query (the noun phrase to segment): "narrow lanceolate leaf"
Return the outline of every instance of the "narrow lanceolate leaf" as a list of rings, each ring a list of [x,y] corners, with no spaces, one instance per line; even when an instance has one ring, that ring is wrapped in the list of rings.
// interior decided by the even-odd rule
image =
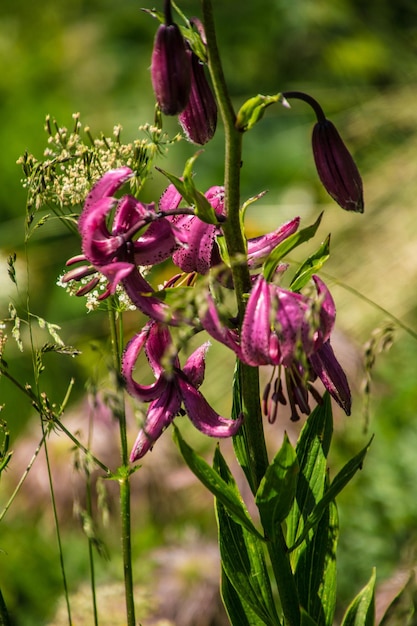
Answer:
[[[306,537],[310,529],[314,527],[320,520],[326,509],[353,477],[359,469],[362,469],[364,459],[371,443],[372,438],[367,445],[354,457],[345,465],[332,482],[330,486],[326,491],[322,498],[317,504],[307,519],[303,532],[294,545],[290,549],[298,547]]]
[[[174,424],[174,432],[173,437],[185,461],[191,470],[203,484],[222,504],[227,510],[228,514],[237,524],[245,527],[249,533],[263,541],[262,535],[255,527],[237,490],[227,483],[205,460],[198,456],[195,452],[183,439],[178,429]]]
[[[250,469],[250,465],[249,446],[248,446],[246,430],[244,428],[240,428],[236,435],[233,438],[234,451],[237,459],[244,472],[250,486],[253,492],[257,489],[253,482],[253,478]],[[241,378],[240,374],[241,362],[237,359],[234,373],[233,384],[233,394],[232,419],[236,419],[242,413],[241,394],[241,389],[240,382]]]
[[[322,626],[332,626],[333,622],[336,600],[336,551],[338,535],[338,518],[336,506],[333,501],[327,508],[314,531],[301,552],[295,573],[295,577],[300,603],[307,611],[310,617]]]
[[[330,254],[330,234],[328,236],[315,253],[314,253],[304,261],[297,271],[292,281],[290,286],[293,291],[299,291],[308,283],[312,276],[312,275],[317,273],[328,259]]]
[[[218,224],[218,217],[214,209],[204,194],[197,189],[194,183],[192,168],[201,151],[199,151],[186,162],[182,178],[180,178],[160,168],[156,168],[166,176],[189,205],[194,207],[196,215],[203,221],[210,224]]]
[[[277,528],[284,520],[287,516],[293,503],[296,491],[299,469],[298,460],[294,449],[285,434],[283,445],[276,455],[273,461],[268,467],[257,492],[256,497],[256,503],[258,507],[263,527],[267,536],[273,538]]]
[[[264,626],[265,622],[254,613],[246,602],[239,595],[233,586],[222,568],[221,583],[221,593],[223,602],[231,624],[233,626]]]
[[[272,251],[264,263],[263,274],[267,281],[271,281],[278,265],[282,258],[291,251],[314,236],[320,224],[322,217],[321,213],[315,223],[289,236]]]
[[[371,577],[366,586],[362,589],[349,606],[344,616],[341,626],[374,626],[375,616],[375,599],[374,595],[376,574],[374,569]]]
[[[247,531],[246,527],[235,521],[221,501],[216,499],[216,510],[219,532],[219,544],[223,570],[228,580],[236,593],[232,593],[230,588],[226,588],[227,593],[223,598],[229,602],[228,607],[237,617],[240,611],[245,612],[245,620],[232,622],[237,625],[248,623],[252,625],[281,626],[276,610],[264,556],[264,543],[253,534]],[[235,482],[218,448],[215,455],[214,465],[225,484],[239,497],[239,493]],[[255,614],[256,620],[252,619]]]
[[[300,475],[297,485],[296,497],[290,513],[286,521],[287,531],[286,539],[287,545],[292,546],[303,533],[306,520],[322,497],[324,492],[327,467],[327,458],[333,431],[333,422],[330,398],[326,393],[322,405],[318,405],[308,418],[301,432],[296,448],[300,471]],[[294,550],[291,557],[294,569],[301,550]]]
[[[319,625],[302,607],[301,612],[301,626],[319,626]]]

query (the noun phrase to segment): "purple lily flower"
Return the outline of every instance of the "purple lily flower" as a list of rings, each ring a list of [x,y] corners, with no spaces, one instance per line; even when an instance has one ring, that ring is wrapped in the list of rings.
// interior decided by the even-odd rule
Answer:
[[[287,290],[268,282],[260,274],[253,287],[248,302],[241,332],[241,347],[244,360],[252,366],[269,364],[289,366],[300,351],[308,357],[328,340],[334,324],[335,314],[334,302],[326,286],[317,275],[313,277],[321,303],[317,315],[317,303],[301,294]]]
[[[334,326],[336,312],[333,298],[323,281],[317,276],[313,276],[317,291],[317,300],[289,291],[267,282],[261,274],[255,283],[249,298],[242,326],[240,347],[243,360],[253,366],[265,365],[284,366],[287,392],[291,407],[293,420],[298,419],[297,406],[304,414],[309,414],[308,396],[309,390],[317,400],[318,394],[311,384],[317,376],[321,379],[326,389],[349,416],[351,405],[351,396],[346,376],[335,356],[330,344],[330,336]],[[286,402],[279,374],[271,397],[270,386],[265,390],[264,401],[270,421],[274,421],[278,404]]]
[[[219,251],[215,239],[216,235],[220,233],[219,228],[215,225],[205,223],[194,215],[177,215],[167,218],[174,225],[183,245],[173,252],[172,257],[175,264],[185,272],[196,272],[203,275],[207,273],[211,267],[221,262]],[[171,183],[162,195],[159,204],[159,209],[164,212],[177,210],[182,199],[181,195]],[[219,186],[213,186],[206,192],[205,196],[219,216],[225,216],[224,203],[224,188]]]
[[[157,216],[154,204],[143,204],[131,195],[124,195],[118,200],[112,195],[134,174],[128,167],[108,171],[93,187],[87,198],[78,224],[82,239],[82,255],[74,257],[67,262],[68,266],[81,261],[89,263],[68,272],[63,278],[63,282],[85,278],[98,272],[105,276],[108,281],[107,289],[98,298],[102,300],[114,293],[120,282],[132,301],[141,311],[153,318],[161,320],[167,319],[168,313],[165,305],[152,295],[153,289],[139,272],[138,266],[154,265],[170,257],[177,244],[174,227],[166,218]],[[78,291],[76,295],[83,295],[95,287],[99,279],[95,275],[90,282]],[[108,215],[115,210],[111,231],[107,224]],[[146,232],[136,235],[147,226]]]
[[[176,227],[177,238],[181,240],[181,245],[174,252],[172,256],[174,263],[186,272],[195,272],[204,275],[213,267],[221,263],[220,253],[215,237],[221,233],[220,227],[204,222],[194,215],[176,215],[168,218]],[[301,219],[297,217],[282,225],[276,230],[261,236],[247,240],[249,268],[254,269],[260,266],[271,251],[286,238],[297,230]],[[159,209],[165,213],[177,210],[182,199],[181,195],[171,183],[162,195],[159,204]],[[224,203],[224,188],[220,186],[213,186],[204,194],[218,215],[225,218],[226,213]]]
[[[122,363],[122,374],[126,382],[126,389],[134,397],[143,402],[150,402],[144,426],[140,431],[133,447],[130,457],[131,463],[141,458],[152,448],[154,443],[177,415],[181,413],[181,406],[184,404],[185,410],[195,427],[206,435],[217,438],[223,438],[235,435],[241,426],[242,416],[235,420],[226,419],[217,414],[207,402],[198,389],[204,379],[205,367],[205,356],[209,343],[205,344],[192,353],[181,370],[177,354],[171,357],[173,345],[167,326],[151,321],[127,344]],[[141,385],[133,379],[133,372],[136,361],[142,349],[144,349],[149,363],[157,381],[149,385]]]

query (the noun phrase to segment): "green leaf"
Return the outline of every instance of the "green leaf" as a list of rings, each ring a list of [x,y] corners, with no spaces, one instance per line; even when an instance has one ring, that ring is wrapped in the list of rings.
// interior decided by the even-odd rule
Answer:
[[[283,100],[282,95],[279,93],[272,96],[266,96],[259,94],[247,100],[238,111],[235,126],[239,131],[244,132],[250,130],[263,116],[266,108],[272,104],[279,102]]]
[[[306,521],[316,505],[323,495],[326,480],[327,462],[327,457],[331,441],[333,429],[333,422],[330,396],[325,393],[322,405],[317,406],[306,421],[299,437],[296,448],[300,471],[295,500],[291,511],[286,522],[287,529],[286,540],[288,545],[294,545],[297,539],[303,532]],[[300,552],[294,551],[291,557],[294,568]]]
[[[300,603],[314,620],[322,626],[332,626],[336,602],[336,551],[338,535],[338,518],[336,505],[332,501],[322,516],[319,523],[301,552],[296,568],[295,577]]]
[[[174,424],[174,432],[173,437],[187,465],[202,483],[222,504],[236,523],[245,527],[250,533],[263,541],[263,537],[255,527],[252,522],[237,489],[235,489],[221,478],[222,477],[203,459],[197,455],[194,451],[183,439],[178,429]]]
[[[379,625],[380,626],[397,626],[401,623],[401,626],[415,626],[416,622],[417,608],[417,593],[416,576],[414,571],[411,571],[406,584],[388,607]]]
[[[330,252],[330,234],[320,246],[316,252],[314,253],[304,261],[296,273],[292,281],[290,286],[293,291],[299,291],[306,285],[311,278],[313,274],[317,273],[328,259]]]
[[[291,251],[314,236],[320,224],[322,217],[322,213],[321,213],[315,223],[289,236],[283,241],[270,253],[263,266],[263,274],[266,280],[271,281],[278,265],[282,258]]]
[[[188,204],[195,207],[195,214],[203,221],[210,224],[218,224],[219,220],[214,209],[203,193],[196,188],[193,178],[193,166],[201,151],[198,152],[186,161],[182,179],[160,168],[156,168],[167,177]]]
[[[237,459],[244,472],[253,493],[257,489],[253,482],[253,477],[250,468],[249,446],[248,446],[246,429],[242,427],[233,438],[234,451]],[[233,384],[233,394],[232,417],[235,420],[242,412],[243,408],[241,402],[241,387],[240,383],[241,379],[240,374],[241,363],[237,359],[234,373]]]
[[[305,524],[303,532],[294,545],[289,549],[292,550],[299,546],[306,537],[310,529],[314,527],[319,521],[324,512],[329,505],[343,489],[353,477],[358,470],[362,468],[363,462],[373,438],[372,437],[368,444],[354,457],[345,465],[332,482],[329,488],[325,493],[323,497],[314,508],[311,514],[309,515]]]
[[[264,626],[265,622],[255,614],[247,603],[240,597],[222,568],[221,585],[221,591],[222,599],[228,615],[230,623],[234,626]]]
[[[301,626],[319,626],[319,624],[304,610],[306,609],[301,608]]]
[[[264,624],[268,626],[276,626],[281,624],[277,615],[264,555],[264,544],[258,537],[251,533],[232,516],[223,504],[220,499],[216,499],[216,510],[219,532],[219,542],[222,564],[225,574],[236,592],[233,596],[228,589],[230,606],[237,614],[240,610],[244,611],[249,624]],[[214,466],[221,478],[232,491],[240,496],[235,482],[225,461],[217,447],[214,460]],[[257,620],[252,622],[251,615],[256,614]],[[236,593],[239,599],[240,609],[237,602]]]
[[[258,507],[263,527],[268,537],[274,537],[275,532],[277,525],[281,524],[287,516],[293,503],[296,491],[299,469],[298,460],[294,449],[285,433],[283,445],[272,462],[268,467],[256,494],[256,503]]]
[[[375,618],[375,600],[374,595],[376,574],[374,569],[371,577],[366,586],[362,589],[349,606],[344,616],[341,626],[374,626]]]

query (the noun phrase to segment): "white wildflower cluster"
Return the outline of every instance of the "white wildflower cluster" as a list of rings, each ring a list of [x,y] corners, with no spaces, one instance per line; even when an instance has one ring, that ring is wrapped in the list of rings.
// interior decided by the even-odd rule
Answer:
[[[51,207],[60,215],[70,216],[72,211],[82,205],[93,184],[108,170],[128,166],[135,172],[136,176],[131,182],[139,188],[149,173],[154,157],[165,152],[169,144],[173,143],[178,137],[171,139],[156,126],[148,125],[141,126],[139,130],[146,136],[141,139],[136,139],[128,143],[122,143],[121,139],[122,125],[115,125],[112,137],[101,136],[94,139],[88,126],[83,127],[80,121],[80,117],[77,113],[73,115],[74,123],[72,131],[60,126],[48,116],[46,120],[45,128],[48,134],[48,145],[44,152],[44,160],[39,160],[31,154],[25,153],[17,162],[22,166],[25,176],[23,185],[28,191],[28,224],[32,222],[35,212],[44,207]]]
[[[85,294],[85,303],[88,312],[92,312],[103,306],[103,301],[98,298],[107,290],[107,278],[97,273],[89,276],[80,280],[67,282],[62,280],[64,275],[59,277],[56,284],[60,287],[64,288],[68,295],[75,296],[80,289],[88,284],[94,277],[98,277],[99,281],[95,288]],[[132,302],[121,285],[117,285],[115,294],[114,295],[117,311],[121,313],[127,311],[132,311],[136,310],[136,306]]]

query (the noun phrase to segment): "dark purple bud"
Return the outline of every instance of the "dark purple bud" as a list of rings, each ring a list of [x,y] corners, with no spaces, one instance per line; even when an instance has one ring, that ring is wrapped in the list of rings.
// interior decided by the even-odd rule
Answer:
[[[324,118],[316,123],[313,130],[312,141],[313,153],[318,174],[323,185],[331,197],[345,210],[363,213],[364,209],[363,190],[362,180],[357,167],[350,153],[346,147],[336,128],[332,122]]]
[[[178,26],[174,23],[159,25],[155,38],[151,66],[151,73],[153,89],[159,106],[163,113],[167,115],[176,115],[183,111],[189,99],[191,84],[191,74],[190,59],[186,49],[185,43]]]
[[[317,120],[313,130],[312,142],[313,152],[317,170],[322,183],[329,195],[345,210],[363,213],[364,209],[363,188],[361,176],[353,159],[340,136],[334,124],[327,119],[319,103],[308,94],[296,91],[289,91],[282,94],[283,102],[288,106],[287,100],[292,98],[299,99],[310,105],[316,114]]]
[[[216,129],[217,121],[217,107],[215,99],[206,77],[204,65],[195,53],[187,51],[191,64],[191,89],[189,99],[185,108],[179,116],[179,121],[188,140],[199,145],[203,145],[212,139]]]

